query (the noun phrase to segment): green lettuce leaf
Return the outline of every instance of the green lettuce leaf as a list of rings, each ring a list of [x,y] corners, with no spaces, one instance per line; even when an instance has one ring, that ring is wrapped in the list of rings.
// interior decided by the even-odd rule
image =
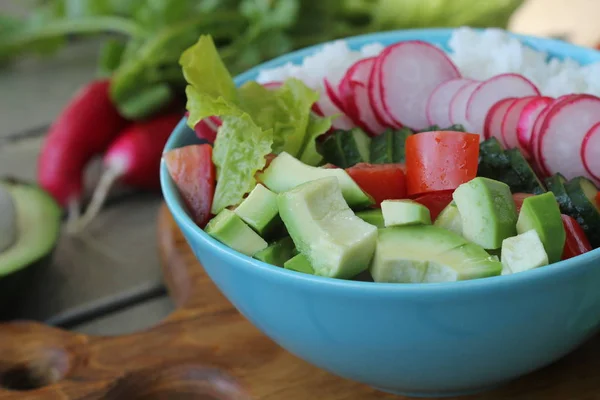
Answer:
[[[295,156],[299,154],[305,140],[312,105],[318,100],[319,96],[317,92],[312,90],[297,79],[288,79],[281,87],[275,90],[269,90],[254,81],[248,82],[239,89],[239,97],[242,108],[252,116],[254,121],[264,129],[273,129],[273,144],[272,151],[277,154],[283,151]]]
[[[214,146],[213,161],[218,169],[217,182],[211,213],[216,214],[227,206],[238,204],[242,199],[256,184],[254,174],[265,166],[265,156],[271,152],[272,134],[272,130],[263,130],[255,124],[250,116],[244,113],[240,116],[226,116],[222,117],[223,122],[219,130]]]
[[[306,164],[315,166],[321,163],[323,159],[322,155],[317,150],[317,146],[316,139],[330,129],[334,117],[332,116],[324,118],[318,117],[314,114],[311,114],[306,132],[306,139],[299,159]]]
[[[197,43],[185,50],[181,56],[180,61],[185,79],[191,85],[197,90],[215,98],[220,96],[229,101],[233,101],[237,98],[236,86],[230,74],[219,55],[215,45],[211,36],[202,35]]]

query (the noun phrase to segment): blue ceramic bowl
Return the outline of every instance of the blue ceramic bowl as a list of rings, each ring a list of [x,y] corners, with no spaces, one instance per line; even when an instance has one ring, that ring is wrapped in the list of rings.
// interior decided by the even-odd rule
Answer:
[[[260,330],[282,347],[306,361],[340,376],[390,392],[423,397],[453,395],[479,391],[504,383],[548,364],[570,352],[597,331],[600,321],[600,248],[579,257],[520,274],[443,284],[389,284],[340,280],[306,275],[266,264],[234,251],[208,236],[192,222],[182,204],[176,188],[163,164],[161,171],[162,188],[169,208],[195,254],[213,281],[238,310]],[[442,29],[402,31],[367,35],[347,39],[353,49],[375,41],[388,45],[397,41],[419,39],[445,46],[452,30]],[[520,36],[530,45],[558,57],[570,57],[583,63],[600,60],[600,53],[558,41]],[[290,61],[297,63],[320,47],[316,46],[280,57],[250,70],[236,78],[237,85],[255,78],[260,69],[278,66]],[[182,120],[167,144],[167,150],[195,143],[195,136]]]

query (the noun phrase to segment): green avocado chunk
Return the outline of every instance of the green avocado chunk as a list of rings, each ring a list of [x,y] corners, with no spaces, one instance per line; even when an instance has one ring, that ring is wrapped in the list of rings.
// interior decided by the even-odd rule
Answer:
[[[364,221],[379,228],[383,228],[385,227],[383,215],[381,209],[371,209],[369,210],[365,210],[357,212],[356,216],[360,218]]]
[[[502,275],[521,272],[543,266],[548,264],[548,257],[541,240],[535,229],[533,229],[513,237],[508,238],[503,241],[501,253],[501,261],[503,266]]]
[[[205,230],[208,234],[222,243],[239,252],[252,257],[256,253],[268,247],[268,243],[253,230],[236,214],[228,209],[224,209],[208,222]]]
[[[41,259],[52,251],[59,238],[62,212],[60,208],[50,195],[37,186],[12,180],[0,180],[0,192],[3,198],[1,207],[3,229],[8,228],[8,230],[0,232],[4,245],[0,252],[0,278],[27,267],[37,261]],[[7,217],[10,212],[13,217]]]
[[[255,187],[243,201],[234,211],[239,217],[262,237],[268,237],[281,228],[282,222],[279,216],[277,204],[277,195],[259,183]]]
[[[381,210],[383,215],[385,227],[408,225],[431,224],[431,218],[429,209],[421,204],[411,200],[384,200],[381,204]]]
[[[502,269],[502,264],[494,259],[481,247],[468,241],[463,237],[453,232],[431,225],[416,225],[414,226],[402,226],[380,229],[378,233],[377,245],[370,271],[375,282],[404,283],[442,282],[464,280],[499,275]]]
[[[273,192],[279,193],[288,191],[302,184],[322,178],[331,177],[337,178],[344,198],[351,207],[366,207],[375,203],[373,199],[362,190],[347,173],[344,169],[338,168],[333,169],[313,167],[303,163],[286,152],[282,152],[274,159],[264,172],[257,174],[257,179]]]
[[[548,256],[549,263],[560,261],[562,254],[566,238],[566,234],[562,220],[560,210],[554,194],[551,191],[546,193],[529,197],[524,200],[517,221],[516,227],[519,234],[524,233],[532,229],[536,231],[541,241]]]
[[[453,200],[445,207],[435,220],[434,225],[438,227],[446,229],[456,233],[462,236],[462,220],[459,212],[455,202]]]
[[[314,269],[316,275],[345,279],[350,278],[367,269],[374,251],[377,233],[377,228],[365,222],[354,214],[344,199],[338,179],[334,177],[326,177],[302,184],[288,191],[279,194],[278,203],[280,215],[299,252],[307,258]]]
[[[270,245],[266,248],[254,254],[254,258],[269,264],[275,265],[283,268],[285,262],[289,260],[297,254],[298,254],[292,239],[288,236],[277,241]]]
[[[504,239],[516,235],[517,210],[509,186],[505,183],[482,177],[478,177],[459,186],[452,194],[461,216],[463,233],[466,239],[481,246],[485,249],[496,249],[500,248]]]
[[[302,254],[298,254],[292,258],[284,263],[284,268],[304,273],[314,275],[314,269],[311,264],[309,260]]]

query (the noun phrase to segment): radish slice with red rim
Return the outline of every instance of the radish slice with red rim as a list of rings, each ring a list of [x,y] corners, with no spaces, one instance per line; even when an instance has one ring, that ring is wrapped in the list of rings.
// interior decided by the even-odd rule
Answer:
[[[468,101],[466,113],[466,118],[471,131],[475,133],[483,134],[485,121],[488,112],[494,104],[505,98],[512,97],[539,96],[539,91],[533,83],[521,75],[512,73],[503,74],[497,75],[481,83],[471,95]]]
[[[389,127],[402,128],[402,124],[397,124],[391,116],[387,112],[383,104],[381,89],[380,69],[381,65],[381,56],[378,56],[370,74],[368,85],[369,98],[376,117],[379,124]]]
[[[462,124],[468,132],[470,129],[467,123],[466,117],[466,113],[467,103],[471,95],[481,82],[475,81],[470,83],[469,83],[463,87],[455,94],[450,103],[449,109],[448,111],[450,120],[452,124]]]
[[[195,125],[194,130],[198,138],[206,141],[212,144],[216,138],[218,128],[211,122],[210,118],[207,118],[200,121]]]
[[[426,110],[426,116],[429,125],[437,125],[441,127],[444,127],[452,125],[449,115],[450,102],[457,92],[466,85],[475,81],[464,78],[456,78],[442,83],[435,88],[428,100]]]
[[[575,96],[570,94],[561,96],[552,101],[539,115],[536,119],[533,127],[531,140],[530,144],[531,152],[533,158],[537,165],[539,170],[545,175],[550,175],[548,171],[544,167],[541,160],[540,145],[540,132],[544,121],[550,110],[552,110],[555,106],[564,101]]]
[[[537,118],[554,100],[553,98],[540,96],[535,98],[535,99],[527,104],[522,111],[517,124],[517,139],[525,157],[529,158],[533,157],[533,152],[531,144],[531,140],[533,135],[533,129]]]
[[[505,148],[505,144],[502,137],[502,124],[508,110],[518,99],[511,97],[500,100],[492,106],[487,115],[484,124],[484,139],[488,139],[494,136]]]
[[[382,133],[386,130],[386,127],[380,124],[377,119],[374,111],[371,105],[368,93],[368,88],[362,84],[356,83],[351,83],[353,92],[354,106],[357,112],[357,116],[359,120],[359,124],[371,135],[378,135]]]
[[[339,94],[337,90],[327,79],[328,78],[324,78],[324,82],[323,80],[326,95],[328,96],[335,106],[344,112],[345,112],[345,108],[343,103],[340,98]]]
[[[519,148],[522,152],[522,147],[518,141],[517,132],[517,126],[523,109],[531,102],[538,98],[537,96],[530,96],[526,97],[520,98],[513,102],[507,110],[502,123],[501,129],[503,142],[506,149]]]
[[[270,82],[262,83],[262,86],[268,89],[272,90],[277,89],[283,85],[283,83],[278,81],[274,81]]]
[[[546,116],[540,130],[539,145],[542,165],[549,174],[561,173],[567,179],[572,179],[579,176],[594,178],[585,168],[581,155],[581,150],[585,136],[592,127],[600,122],[600,98],[590,95],[581,94],[565,99],[552,107]]]
[[[321,96],[321,98],[313,105],[313,109],[318,114],[322,116],[330,116],[337,115],[337,117],[333,119],[332,123],[332,127],[336,129],[348,130],[356,127],[356,124],[336,106],[326,94]]]
[[[427,102],[431,93],[443,82],[460,77],[458,69],[443,50],[426,42],[414,40],[401,42],[387,47],[379,57],[379,82],[383,107],[396,123],[417,130],[428,127],[426,115]]]
[[[586,171],[596,180],[596,184],[600,184],[600,122],[592,127],[586,134],[583,140],[581,148],[581,157]]]

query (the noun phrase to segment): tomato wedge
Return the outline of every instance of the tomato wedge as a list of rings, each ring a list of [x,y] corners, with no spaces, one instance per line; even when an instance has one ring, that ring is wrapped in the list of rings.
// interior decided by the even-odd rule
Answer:
[[[406,157],[407,187],[409,195],[446,190],[454,190],[460,185],[476,177],[479,153],[479,135],[467,133],[450,131],[432,131],[415,134],[408,137],[405,145]]]
[[[561,215],[566,233],[566,240],[562,256],[563,260],[574,257],[592,250],[592,247],[583,230],[575,219],[567,215]]]
[[[520,212],[523,202],[527,197],[529,197],[533,196],[533,194],[527,193],[514,193],[512,196],[516,206],[517,212]]]
[[[434,221],[441,212],[453,199],[452,195],[454,190],[448,190],[446,191],[441,191],[428,193],[415,197],[413,200],[425,206],[429,209],[432,221]]]
[[[212,162],[212,147],[208,144],[202,144],[200,145],[189,145],[166,152],[163,156],[168,170],[171,177],[175,183],[195,223],[203,229],[211,217],[211,210],[215,187],[215,168]]]
[[[600,206],[600,191],[599,191],[596,196],[596,202],[599,208]]]
[[[360,163],[346,169],[351,178],[368,194],[375,200],[377,207],[383,200],[396,199],[402,199],[406,197],[405,175],[400,164],[376,164]]]

